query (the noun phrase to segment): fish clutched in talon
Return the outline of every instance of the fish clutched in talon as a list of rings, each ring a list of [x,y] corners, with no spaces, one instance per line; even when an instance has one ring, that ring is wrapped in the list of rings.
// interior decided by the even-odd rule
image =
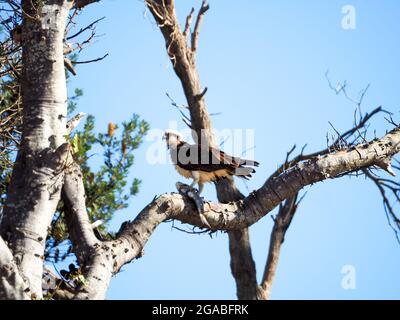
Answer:
[[[202,223],[210,229],[212,229],[206,218],[204,214],[204,198],[201,197],[199,191],[188,185],[180,182],[176,182],[176,187],[179,193],[191,199],[194,203]]]

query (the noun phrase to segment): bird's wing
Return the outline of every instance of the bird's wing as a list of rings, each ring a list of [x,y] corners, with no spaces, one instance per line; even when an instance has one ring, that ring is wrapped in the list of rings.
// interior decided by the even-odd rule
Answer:
[[[221,154],[217,152],[217,149],[209,148],[204,147],[200,145],[191,145],[187,143],[183,143],[177,147],[176,154],[172,154],[173,162],[183,169],[191,171],[197,171],[212,172],[223,169],[228,169],[232,166],[224,162]]]
[[[259,163],[255,161],[243,159],[239,157],[235,157],[227,154],[224,152],[220,150],[215,148],[210,148],[212,149],[212,153],[215,154],[218,159],[220,159],[221,163],[223,163],[227,164],[232,167],[237,168],[241,167],[242,166],[259,166]]]
[[[196,171],[213,172],[219,170],[227,170],[231,174],[235,174],[236,171],[244,166],[255,166],[259,164],[253,161],[244,160],[238,157],[233,157],[218,149],[207,146],[199,145],[191,145],[187,143],[183,143],[178,146],[177,151],[176,160],[173,162],[185,170]]]

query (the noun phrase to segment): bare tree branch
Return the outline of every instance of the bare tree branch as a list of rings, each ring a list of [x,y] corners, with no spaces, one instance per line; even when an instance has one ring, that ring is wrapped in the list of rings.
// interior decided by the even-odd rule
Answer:
[[[98,58],[93,59],[84,61],[76,61],[72,63],[74,64],[86,64],[100,61],[104,59],[110,55],[108,53],[103,56]]]
[[[197,51],[198,41],[199,34],[202,21],[205,13],[209,10],[209,6],[206,0],[203,0],[202,3],[201,7],[198,14],[192,35],[191,40],[191,48],[194,53]]]
[[[93,30],[94,26],[101,21],[105,19],[105,17],[103,17],[96,20],[85,27],[80,29],[80,30],[72,35],[67,37],[66,40],[70,40],[74,38],[79,36],[79,35],[83,33],[87,30]],[[97,0],[99,1],[101,0]]]
[[[298,194],[296,195],[286,200],[284,204],[280,206],[279,212],[274,219],[274,226],[271,234],[270,241],[268,256],[261,285],[258,292],[259,298],[263,300],[267,300],[270,298],[271,290],[278,264],[281,249],[281,245],[283,244],[286,233],[290,225],[298,206],[297,200]]]
[[[370,169],[364,169],[363,171],[367,178],[374,182],[378,189],[381,194],[384,207],[387,217],[389,226],[392,228],[396,236],[398,242],[400,243],[400,218],[396,215],[393,203],[388,197],[387,192],[388,191],[394,196],[395,202],[400,203],[400,184],[394,181],[387,179],[381,178],[373,174]]]
[[[201,85],[198,73],[196,67],[192,51],[189,47],[187,41],[186,36],[184,36],[175,13],[174,2],[170,0],[146,0],[147,5],[159,27],[164,37],[168,54],[175,72],[180,80],[188,103],[192,123],[192,127],[194,135],[193,137],[195,141],[201,141],[212,146],[216,146],[211,128],[211,121],[206,106],[204,96],[204,90]]]
[[[73,250],[77,257],[81,265],[84,265],[93,252],[93,248],[101,242],[95,237],[91,223],[87,214],[85,200],[86,202],[85,191],[82,179],[82,173],[78,165],[74,161],[65,172],[64,183],[62,193],[62,199],[65,206],[66,220],[71,241],[73,245]]]
[[[229,249],[231,260],[230,265],[232,274],[235,280],[236,286],[236,293],[239,300],[255,299],[257,295],[257,285],[256,268],[252,253],[250,242],[249,230],[247,227],[242,229],[228,232],[229,242]]]
[[[195,10],[196,9],[192,8],[190,13],[189,14],[186,19],[185,28],[183,32],[183,36],[186,37],[187,37],[190,31],[190,28],[192,21]]]
[[[386,113],[386,112],[382,107],[378,107],[370,112],[365,114],[354,127],[348,130],[342,134],[337,137],[327,148],[308,154],[304,154],[304,147],[300,154],[292,159],[293,160],[286,159],[285,163],[280,166],[271,176],[270,179],[274,178],[300,161],[304,161],[315,157],[320,155],[320,156],[328,154],[336,150],[342,150],[339,146],[341,141],[346,141],[345,147],[352,147],[356,143],[358,139],[356,137],[352,142],[348,142],[354,135],[358,133],[360,129],[364,128],[371,118],[378,114],[383,112]],[[289,152],[288,157],[293,153],[294,149]]]

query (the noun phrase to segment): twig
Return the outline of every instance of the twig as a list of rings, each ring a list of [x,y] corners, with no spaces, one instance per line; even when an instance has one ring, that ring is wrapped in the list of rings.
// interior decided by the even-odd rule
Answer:
[[[81,28],[79,31],[72,35],[66,38],[66,40],[70,40],[78,36],[87,30],[93,30],[93,26],[94,26],[99,22],[106,18],[107,17],[103,17],[96,20],[84,28]]]
[[[102,57],[96,59],[84,61],[78,61],[72,63],[74,64],[86,64],[100,61],[104,59],[110,55],[108,53],[106,54]]]

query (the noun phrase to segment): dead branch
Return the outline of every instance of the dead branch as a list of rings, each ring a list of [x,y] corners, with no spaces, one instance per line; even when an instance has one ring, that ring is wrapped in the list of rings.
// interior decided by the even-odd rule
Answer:
[[[189,14],[186,19],[185,28],[183,32],[184,37],[187,37],[190,31],[190,28],[192,21],[195,10],[196,9],[192,8],[190,13]]]
[[[108,53],[103,56],[95,59],[83,61],[78,61],[72,63],[74,64],[85,64],[97,62],[102,60],[109,56],[109,54]]]
[[[202,21],[205,14],[209,9],[209,6],[206,0],[203,0],[202,3],[201,7],[198,13],[198,14],[192,35],[191,40],[191,49],[194,53],[197,51],[198,41],[199,34]]]
[[[282,245],[284,241],[286,233],[298,208],[298,194],[295,194],[294,196],[286,200],[283,205],[281,204],[277,215],[274,219],[274,226],[271,234],[267,260],[261,284],[258,291],[259,299],[263,300],[267,300],[270,298],[271,290],[278,264]]]
[[[85,27],[80,29],[79,31],[72,35],[67,37],[66,40],[68,41],[77,37],[83,33],[88,30],[92,30],[93,31],[94,26],[100,22],[101,21],[105,19],[105,17],[102,17],[89,24],[89,25]]]

